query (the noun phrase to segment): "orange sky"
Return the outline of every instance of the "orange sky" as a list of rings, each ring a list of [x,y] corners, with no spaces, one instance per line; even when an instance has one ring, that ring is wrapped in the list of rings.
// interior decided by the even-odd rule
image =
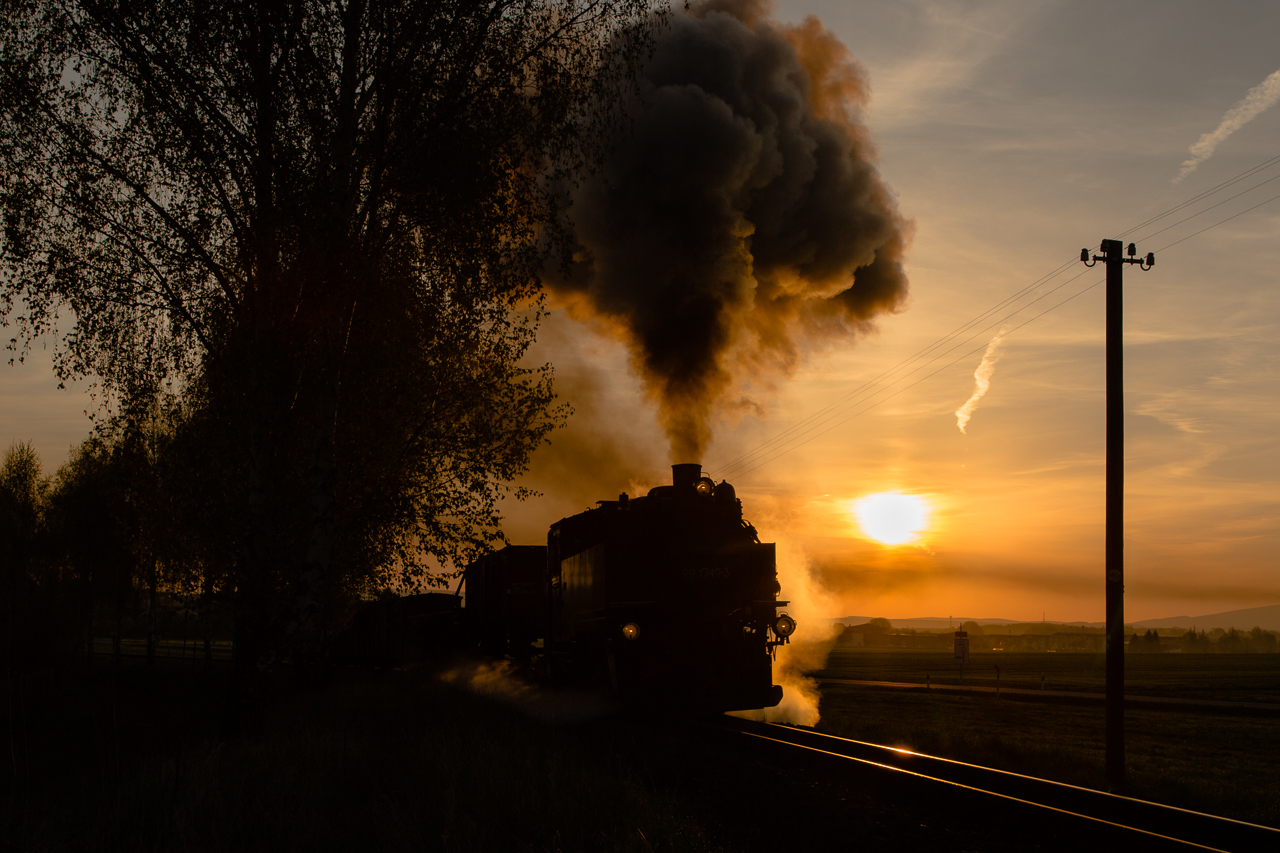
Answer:
[[[1091,247],[1276,154],[1280,107],[1263,113],[1233,134],[1181,184],[1172,183],[1191,145],[1275,68],[1277,59],[1256,5],[1229,4],[1209,14],[1193,4],[1134,4],[1109,34],[1080,24],[1094,7],[1055,3],[790,3],[780,4],[778,16],[791,22],[816,13],[868,68],[873,95],[868,116],[885,178],[918,228],[907,266],[913,295],[906,311],[879,321],[877,333],[811,352],[791,379],[771,385],[742,381],[729,397],[759,405],[723,408],[703,467],[719,479],[729,462],[873,378]],[[896,396],[771,462],[730,478],[763,536],[794,545],[832,596],[830,613],[908,617],[934,615],[1101,621],[1103,615],[1103,292],[1098,286],[1006,337],[987,392],[962,435],[953,413],[971,396],[983,349],[1001,324],[912,378],[932,372],[965,352],[976,351]],[[1279,166],[1131,236],[1142,252],[1160,250],[1154,271],[1126,270],[1127,617],[1132,620],[1280,603],[1280,288],[1280,202],[1264,206],[1164,251],[1166,245],[1276,195],[1277,181],[1162,233],[1153,232],[1280,172]],[[665,481],[670,458],[650,407],[620,347],[557,315],[540,345],[540,355],[558,365],[565,395],[581,413],[538,460],[528,481],[547,497],[513,513],[512,537],[533,542],[550,521],[620,492]],[[865,538],[846,509],[857,496],[891,489],[926,496],[934,508],[932,525],[918,545],[887,547]],[[1103,277],[1075,263],[1036,294],[1086,273],[1011,321],[1014,326]],[[1141,21],[1143,39],[1122,35]]]
[[[751,401],[721,409],[703,467],[719,479],[734,460],[1057,268],[1077,254],[1277,154],[1280,105],[1235,131],[1181,184],[1172,183],[1191,146],[1280,64],[1273,48],[1280,10],[1250,4],[1134,3],[1096,27],[1107,4],[1032,2],[794,2],[776,9],[785,21],[817,13],[867,68],[872,90],[868,121],[879,149],[882,174],[917,229],[907,261],[912,296],[905,312],[879,320],[875,333],[808,352],[793,376],[775,383],[741,376],[729,399]],[[784,542],[828,593],[828,615],[963,616],[1098,621],[1103,620],[1103,303],[1099,286],[1006,337],[989,389],[962,435],[953,413],[969,398],[991,329],[917,377],[977,350],[883,403],[763,466],[730,478],[765,540]],[[1134,620],[1280,603],[1280,224],[1280,202],[1241,212],[1280,193],[1278,180],[1158,235],[1182,214],[1131,234],[1141,252],[1158,251],[1154,271],[1126,270],[1127,508],[1127,618]],[[537,542],[552,522],[602,499],[669,481],[669,466],[671,460],[653,408],[618,344],[556,311],[545,326],[533,360],[556,364],[561,395],[578,413],[537,457],[526,481],[545,497],[509,509],[511,541]],[[0,441],[33,439],[51,470],[88,431],[82,386],[58,392],[40,352],[28,364],[0,372]],[[927,497],[933,522],[919,544],[887,548],[864,537],[846,508],[858,496],[892,489]],[[1102,277],[1099,267],[1011,321],[1016,324]],[[1280,173],[1276,167],[1183,212],[1185,216]],[[1165,246],[1238,212],[1241,216],[1165,250]],[[1082,271],[1076,263],[1049,288]]]

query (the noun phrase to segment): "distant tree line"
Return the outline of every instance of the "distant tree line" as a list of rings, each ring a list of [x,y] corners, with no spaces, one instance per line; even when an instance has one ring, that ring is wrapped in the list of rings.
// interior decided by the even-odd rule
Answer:
[[[1097,651],[1105,648],[1105,629],[1100,627],[1045,622],[982,626],[973,621],[966,621],[953,628],[921,630],[908,627],[894,628],[888,619],[876,618],[863,625],[842,625],[836,641],[838,645],[867,645],[912,648],[951,648],[955,630],[968,633],[971,651],[998,649],[1028,651]],[[1155,653],[1177,651],[1192,653],[1274,653],[1280,650],[1280,633],[1257,627],[1244,631],[1233,628],[1198,632],[1182,628],[1164,629],[1164,636],[1156,629],[1138,630],[1127,626],[1126,652],[1131,653]]]
[[[52,476],[45,476],[38,454],[28,441],[9,447],[0,466],[0,588],[7,624],[0,642],[10,669],[27,670],[55,666],[71,657],[92,654],[96,640],[109,640],[113,655],[120,656],[123,637],[145,639],[148,662],[152,662],[160,636],[190,635],[211,659],[213,639],[232,639],[233,570],[236,546],[234,526],[226,524],[235,502],[227,471],[200,432],[201,423],[175,401],[153,398],[145,411],[135,405],[96,430]]]
[[[1163,636],[1156,629],[1148,629],[1140,633],[1136,631],[1129,639],[1128,649],[1129,653],[1145,653],[1169,651],[1174,649],[1190,653],[1275,653],[1280,647],[1279,633],[1256,626],[1246,632],[1233,627],[1226,629],[1218,628],[1207,631],[1188,630],[1180,628],[1166,629]]]

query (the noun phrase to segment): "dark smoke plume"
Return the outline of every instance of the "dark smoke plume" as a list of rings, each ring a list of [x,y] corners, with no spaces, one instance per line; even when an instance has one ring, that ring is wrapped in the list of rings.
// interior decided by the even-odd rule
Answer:
[[[825,337],[863,332],[875,315],[900,309],[908,292],[902,262],[911,231],[874,166],[875,153],[859,115],[869,96],[863,70],[815,17],[795,27],[772,20],[761,0],[712,0],[675,14],[642,74],[638,94],[626,106],[630,123],[616,138],[602,169],[575,193],[572,214],[579,247],[570,276],[551,285],[621,328],[661,412],[676,461],[698,461],[708,441],[711,409],[736,375],[760,376],[791,369],[797,358],[797,333]]]

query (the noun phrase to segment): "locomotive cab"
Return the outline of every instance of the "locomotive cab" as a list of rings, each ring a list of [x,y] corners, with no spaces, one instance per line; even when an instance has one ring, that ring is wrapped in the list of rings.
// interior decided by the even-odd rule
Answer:
[[[741,505],[731,486],[702,477],[699,464],[673,466],[673,485],[656,487],[643,497],[601,501],[597,507],[553,524],[547,544],[548,646],[551,671],[559,680],[608,688],[630,705],[659,704],[700,711],[722,711],[775,706],[781,700],[782,688],[772,683],[772,652],[795,628],[789,617],[779,615],[775,545],[760,542],[755,529],[743,519]]]

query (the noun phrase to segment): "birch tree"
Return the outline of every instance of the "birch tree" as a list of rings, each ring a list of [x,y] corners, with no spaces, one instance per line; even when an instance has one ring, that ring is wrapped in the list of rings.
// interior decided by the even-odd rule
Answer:
[[[362,582],[421,579],[431,565],[457,566],[501,539],[496,499],[563,414],[555,405],[550,370],[521,366],[541,313],[537,272],[565,242],[556,192],[597,158],[615,88],[632,74],[655,23],[643,0],[368,0],[262,3],[233,0],[0,0],[0,213],[3,217],[0,311],[12,327],[15,355],[40,335],[56,336],[59,376],[94,376],[108,398],[168,384],[206,408],[234,486],[237,684],[250,693],[253,678],[307,635],[327,601]]]

